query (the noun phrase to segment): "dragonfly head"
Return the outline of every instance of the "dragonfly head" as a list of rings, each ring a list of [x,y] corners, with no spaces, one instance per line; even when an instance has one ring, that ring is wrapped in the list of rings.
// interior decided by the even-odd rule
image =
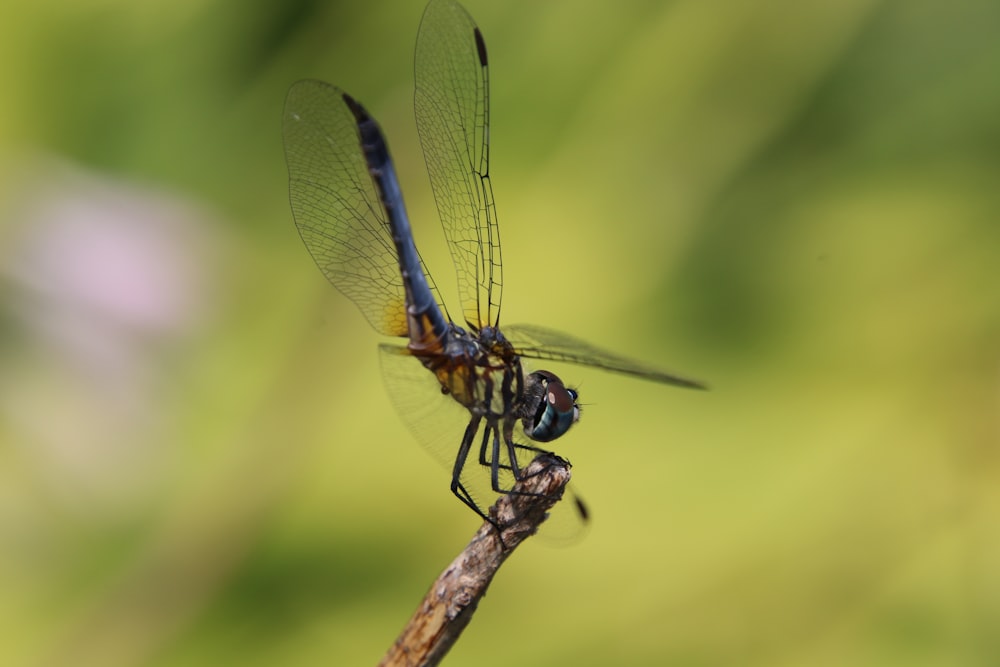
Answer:
[[[547,442],[554,440],[567,432],[572,425],[580,419],[580,407],[577,402],[578,394],[574,389],[566,388],[557,376],[547,371],[537,371],[529,374],[525,380],[523,415],[522,419],[525,433],[528,437],[536,441]]]

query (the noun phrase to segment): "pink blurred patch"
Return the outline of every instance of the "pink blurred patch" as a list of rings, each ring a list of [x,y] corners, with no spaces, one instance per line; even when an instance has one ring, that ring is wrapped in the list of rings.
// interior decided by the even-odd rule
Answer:
[[[51,489],[80,510],[80,500],[98,501],[142,491],[163,455],[165,415],[161,392],[174,360],[212,312],[212,286],[217,284],[219,224],[194,205],[179,198],[59,164],[44,163],[27,177],[1,228],[5,237],[0,247],[0,320],[11,323],[0,354],[5,372],[0,378],[0,405],[36,478],[47,479]]]

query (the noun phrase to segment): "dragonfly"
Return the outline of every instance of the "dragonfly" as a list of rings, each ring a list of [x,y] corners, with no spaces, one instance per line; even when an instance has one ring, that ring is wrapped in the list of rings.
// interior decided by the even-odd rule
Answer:
[[[500,236],[490,171],[490,119],[489,66],[484,36],[466,10],[454,0],[430,0],[418,29],[415,56],[415,116],[419,137],[441,223],[457,277],[462,320],[452,318],[415,244],[397,175],[382,128],[360,102],[341,89],[318,80],[302,80],[291,86],[284,107],[283,130],[292,214],[303,243],[326,278],[355,305],[378,333],[407,340],[405,344],[379,345],[383,374],[397,410],[429,451],[451,471],[451,492],[477,514],[500,530],[488,513],[490,499],[511,491],[529,462],[551,442],[566,434],[581,416],[580,393],[548,370],[528,370],[524,360],[570,362],[684,388],[705,389],[701,382],[663,371],[557,331],[534,325],[500,325],[504,281]],[[578,501],[579,515],[586,521],[586,507]]]

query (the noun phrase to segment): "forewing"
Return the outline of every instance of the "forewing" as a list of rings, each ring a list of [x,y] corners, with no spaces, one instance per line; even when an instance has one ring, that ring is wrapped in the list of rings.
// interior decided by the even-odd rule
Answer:
[[[564,333],[533,325],[510,325],[503,327],[503,333],[514,346],[520,356],[527,358],[564,362],[593,367],[637,377],[648,380],[692,389],[707,389],[706,385],[698,381],[670,373],[606,350]]]
[[[362,152],[355,119],[345,103],[340,89],[320,81],[304,80],[293,84],[286,99],[283,120],[283,136],[289,176],[289,196],[294,219],[302,240],[318,266],[330,282],[356,305],[373,327],[381,333],[394,336],[406,336],[405,298],[394,246],[386,221],[385,210],[377,194]]]
[[[426,9],[418,33],[415,57],[415,108],[417,127],[438,211],[456,269],[459,293],[466,322],[475,328],[498,322],[503,280],[499,233],[489,172],[489,109],[488,66],[484,41],[473,20],[461,6],[452,0],[431,0]]]

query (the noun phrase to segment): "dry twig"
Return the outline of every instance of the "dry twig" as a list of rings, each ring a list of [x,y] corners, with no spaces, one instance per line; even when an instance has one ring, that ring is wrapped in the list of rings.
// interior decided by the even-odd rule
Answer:
[[[404,629],[380,663],[380,667],[421,667],[437,665],[447,653],[468,624],[478,604],[500,566],[521,542],[536,532],[549,511],[560,498],[570,478],[569,463],[554,455],[544,454],[534,459],[510,494],[501,497],[490,510],[490,515],[501,529],[500,535],[494,526],[486,521],[467,546],[436,580]]]

